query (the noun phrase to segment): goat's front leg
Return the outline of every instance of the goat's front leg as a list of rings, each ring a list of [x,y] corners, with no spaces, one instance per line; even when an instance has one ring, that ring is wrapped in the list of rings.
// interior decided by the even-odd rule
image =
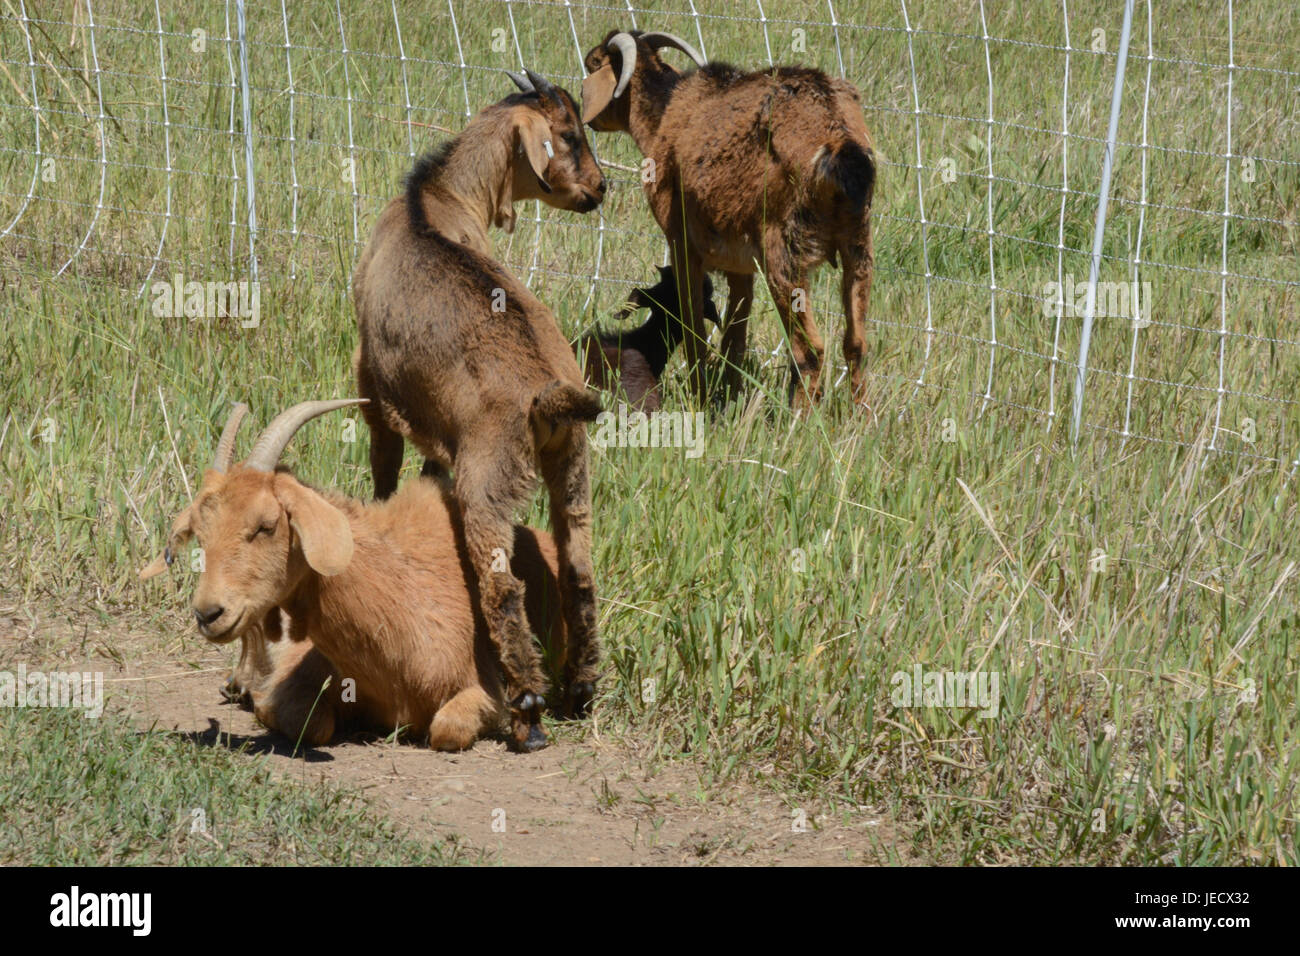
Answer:
[[[524,585],[511,571],[514,534],[511,512],[520,499],[515,483],[503,478],[500,469],[457,460],[455,471],[455,491],[462,508],[465,546],[477,580],[482,611],[502,667],[508,705],[511,710],[511,744],[514,749],[530,752],[546,746],[547,738],[539,720],[545,707],[544,695],[548,689],[539,654],[527,622]]]
[[[251,693],[253,713],[264,725],[308,746],[317,746],[329,743],[339,725],[341,712],[344,708],[338,696],[340,680],[337,668],[308,640],[298,642],[284,641],[276,648],[274,672]],[[331,689],[325,689],[328,680]]]
[[[497,710],[492,697],[480,686],[475,684],[460,691],[439,709],[431,722],[428,734],[429,745],[432,749],[453,752],[467,749],[473,745],[481,730]]]
[[[742,365],[746,349],[748,320],[752,306],[754,276],[750,274],[727,272],[726,277],[728,284],[728,299],[721,343],[726,363],[726,387],[728,400],[736,398],[740,392]]]
[[[693,391],[702,408],[708,402],[707,371],[704,359],[708,348],[707,331],[704,325],[704,299],[703,286],[704,274],[701,257],[690,250],[685,238],[672,238],[670,243],[673,266],[677,284],[680,318],[684,326],[683,345]]]
[[[820,377],[824,352],[824,343],[812,317],[809,285],[806,271],[796,268],[787,255],[782,237],[775,230],[769,235],[766,245],[766,266],[769,289],[786,331],[792,354],[790,402],[797,411],[819,402],[821,395]]]
[[[864,354],[865,346],[864,325],[869,309],[874,267],[874,259],[869,222],[863,246],[843,250],[841,254],[843,270],[841,293],[846,322],[843,343],[844,358],[850,371],[853,401],[868,410],[864,378]]]
[[[564,711],[575,718],[583,716],[594,696],[599,660],[596,601],[591,550],[591,518],[587,437],[581,425],[570,425],[564,442],[541,455],[542,472],[549,491],[553,529],[557,548],[560,598],[568,635],[568,645],[565,657],[565,681],[568,688]]]
[[[271,676],[274,666],[267,644],[268,640],[278,640],[281,636],[280,613],[279,608],[271,608],[260,627],[250,629],[241,636],[241,650],[239,662],[229,675],[220,693],[229,701],[250,706],[252,692]]]

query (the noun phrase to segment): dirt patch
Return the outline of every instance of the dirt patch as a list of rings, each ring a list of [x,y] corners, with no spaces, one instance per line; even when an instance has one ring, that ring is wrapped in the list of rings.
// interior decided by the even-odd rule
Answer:
[[[294,753],[294,742],[264,729],[250,713],[222,700],[218,690],[237,652],[186,638],[167,638],[156,624],[127,627],[113,620],[61,619],[9,601],[0,601],[0,670],[16,667],[103,671],[106,706],[127,711],[140,726],[188,734],[197,746],[246,746],[252,754],[266,754],[275,772],[311,782],[320,780],[356,788],[414,838],[453,840],[485,861],[519,865],[867,864],[906,861],[909,855],[890,820],[872,809],[801,805],[774,790],[738,783],[712,784],[701,767],[689,759],[653,760],[636,738],[602,732],[600,716],[580,723],[553,725],[553,745],[533,755],[513,754],[499,741],[485,740],[463,754],[440,754],[419,745],[363,735]]]

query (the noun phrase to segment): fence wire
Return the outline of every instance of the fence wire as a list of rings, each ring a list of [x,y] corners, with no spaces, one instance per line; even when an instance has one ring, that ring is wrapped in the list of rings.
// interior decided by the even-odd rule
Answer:
[[[1079,369],[1082,305],[1091,297],[1096,317],[1082,427],[1101,437],[1191,445],[1289,464],[1298,450],[1297,216],[1300,206],[1300,16],[1285,4],[1138,0],[1127,75],[1119,93],[1112,189],[1095,286],[1087,280],[1123,5],[1102,0],[991,4],[898,0],[896,5],[834,0],[607,0],[452,0],[418,7],[326,0],[258,4],[213,0],[177,5],[80,0],[51,4],[4,0],[0,37],[0,259],[6,272],[105,279],[143,299],[172,278],[346,281],[380,207],[395,195],[412,158],[512,90],[502,71],[526,66],[577,92],[585,52],[614,28],[660,29],[694,39],[705,55],[751,68],[802,62],[847,79],[859,87],[881,165],[875,208],[877,276],[871,317],[871,377],[903,404],[924,395],[1021,410],[1055,429]],[[611,183],[605,205],[585,217],[530,204],[497,249],[509,266],[573,325],[606,315],[666,257],[640,191],[637,150],[628,137],[592,133],[590,139]],[[776,369],[787,361],[774,311],[762,298],[755,305],[755,363]],[[828,339],[840,322],[837,272],[822,270],[812,291],[815,310]]]

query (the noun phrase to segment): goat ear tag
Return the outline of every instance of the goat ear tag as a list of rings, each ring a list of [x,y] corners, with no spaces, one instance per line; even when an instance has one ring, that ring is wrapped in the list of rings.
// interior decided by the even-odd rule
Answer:
[[[555,154],[554,153],[552,142],[549,138],[543,141],[543,146],[548,157],[549,158],[553,159]]]
[[[611,101],[617,82],[612,66],[607,65],[583,79],[582,90],[583,112],[582,123],[589,123],[603,112]]]

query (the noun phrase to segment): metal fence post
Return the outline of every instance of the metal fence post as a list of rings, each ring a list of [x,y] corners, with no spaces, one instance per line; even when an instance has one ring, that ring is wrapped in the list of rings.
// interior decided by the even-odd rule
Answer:
[[[245,0],[237,0],[236,4],[238,28],[238,40],[240,64],[241,97],[242,117],[245,146],[246,207],[249,235],[249,250],[252,280],[258,281],[258,265],[255,247],[257,228],[255,193],[253,130],[251,116],[251,101],[248,70],[248,50],[246,32]]]
[[[1096,304],[1096,296],[1109,197],[1112,171],[1124,78],[1130,40],[1134,0],[1126,0],[1120,43],[1117,59],[1105,151],[1096,214],[1086,301],[1080,340],[1073,403],[1073,415],[1071,429],[1071,445],[1076,446],[1081,425],[1088,352]]]

